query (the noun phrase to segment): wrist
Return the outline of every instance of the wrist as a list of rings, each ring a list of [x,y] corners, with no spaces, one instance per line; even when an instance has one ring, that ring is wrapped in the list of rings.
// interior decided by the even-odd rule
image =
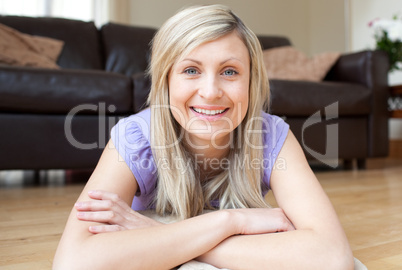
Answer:
[[[242,216],[240,212],[236,209],[224,209],[226,210],[221,210],[223,213],[224,211],[227,216],[227,219],[226,223],[227,229],[230,233],[230,236],[235,235],[242,234],[243,229],[242,231],[241,220]]]

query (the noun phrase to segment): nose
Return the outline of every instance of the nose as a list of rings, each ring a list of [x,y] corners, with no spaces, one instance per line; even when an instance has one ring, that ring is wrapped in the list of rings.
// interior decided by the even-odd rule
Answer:
[[[220,87],[219,81],[218,77],[217,79],[214,75],[207,75],[209,76],[205,76],[203,81],[200,85],[200,87],[198,91],[198,94],[202,97],[207,100],[214,100],[214,99],[222,97],[223,92],[222,91]]]

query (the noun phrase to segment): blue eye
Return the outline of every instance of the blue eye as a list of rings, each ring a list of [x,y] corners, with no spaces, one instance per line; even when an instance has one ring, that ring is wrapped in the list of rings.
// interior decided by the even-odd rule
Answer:
[[[196,75],[198,73],[196,69],[194,68],[186,68],[184,72],[189,75]]]
[[[232,76],[238,74],[235,70],[231,69],[226,69],[228,70],[225,70],[223,74],[226,76]]]

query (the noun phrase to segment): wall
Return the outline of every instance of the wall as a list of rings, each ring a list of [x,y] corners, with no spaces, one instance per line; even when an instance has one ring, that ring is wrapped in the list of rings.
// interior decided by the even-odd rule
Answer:
[[[350,16],[350,50],[355,51],[365,49],[371,49],[375,47],[375,41],[373,37],[373,30],[368,27],[368,23],[375,18],[383,18],[390,19],[395,15],[402,16],[402,0],[349,0]],[[402,123],[401,119],[390,119],[390,138],[396,140],[402,140]],[[389,81],[390,85],[402,84],[402,71],[398,71],[389,75]]]
[[[290,37],[293,44],[303,51],[309,52],[309,27],[308,4],[309,0],[259,0],[237,1],[222,0],[218,1],[198,0],[189,1],[181,0],[168,1],[152,0],[134,0],[129,3],[131,3],[130,24],[156,27],[160,27],[165,21],[183,7],[198,4],[212,4],[217,3],[226,5],[231,7],[236,14],[257,34],[263,34],[282,35]]]
[[[149,26],[158,28],[171,16],[183,7],[195,4],[209,4],[218,3],[230,6],[256,34],[279,35],[283,35],[289,37],[295,47],[310,55],[321,52],[328,51],[345,51],[344,1],[322,0],[258,0],[238,1],[220,0],[222,1],[193,0],[192,2],[181,0],[168,1],[152,0],[132,0],[130,3],[130,24],[135,25]]]
[[[128,0],[100,0],[107,2],[107,14],[109,21],[122,24],[130,24],[131,12],[130,8],[131,4],[134,1]]]
[[[347,51],[346,29],[347,25],[345,25],[345,1],[339,0],[310,0],[309,3],[309,25],[308,25],[310,33],[309,44],[309,51],[311,55],[318,53],[332,51],[336,51],[343,52]]]

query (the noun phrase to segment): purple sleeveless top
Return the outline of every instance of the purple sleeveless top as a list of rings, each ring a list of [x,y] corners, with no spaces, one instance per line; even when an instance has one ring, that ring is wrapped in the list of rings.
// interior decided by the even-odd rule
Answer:
[[[138,211],[150,208],[154,198],[156,190],[157,178],[157,167],[154,161],[150,145],[150,128],[151,110],[148,108],[138,113],[130,116],[119,121],[111,130],[111,139],[120,155],[129,167],[138,183],[139,189],[136,194],[132,204],[132,209]],[[289,130],[289,125],[279,117],[262,112],[263,122],[263,142],[264,146],[263,163],[263,169],[264,173],[262,181],[263,196],[267,193],[270,187],[270,176],[277,157],[283,145]]]

